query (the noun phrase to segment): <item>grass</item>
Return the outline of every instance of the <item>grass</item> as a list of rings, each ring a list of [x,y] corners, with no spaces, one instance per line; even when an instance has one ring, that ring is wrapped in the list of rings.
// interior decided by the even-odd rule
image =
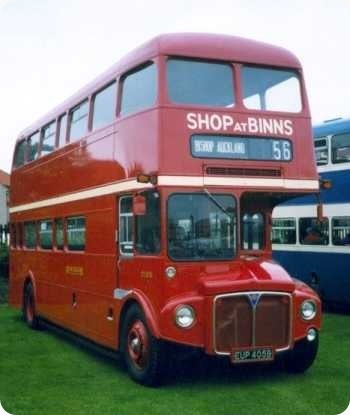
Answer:
[[[7,302],[8,292],[8,280],[2,275],[5,271],[5,268],[6,268],[6,272],[8,272],[8,268],[9,267],[4,267],[5,263],[8,264],[8,249],[6,245],[0,244],[0,304],[4,304]]]
[[[7,280],[3,277],[0,274],[0,306],[1,304],[5,304],[7,303],[8,295],[8,280]]]
[[[195,415],[213,414],[218,415],[286,414],[291,415],[335,415],[344,411],[350,400],[350,315],[325,314],[320,351],[317,361],[305,375],[288,375],[274,368],[259,367],[243,369],[231,369],[225,362],[196,360],[176,368],[166,385],[158,389],[145,388],[131,381],[121,364],[80,347],[73,341],[52,331],[32,331],[26,328],[18,312],[2,304],[0,308],[0,401],[7,412],[16,415],[59,415],[67,413],[74,415],[94,415],[98,414],[111,415],[137,414],[148,415],[166,414]]]

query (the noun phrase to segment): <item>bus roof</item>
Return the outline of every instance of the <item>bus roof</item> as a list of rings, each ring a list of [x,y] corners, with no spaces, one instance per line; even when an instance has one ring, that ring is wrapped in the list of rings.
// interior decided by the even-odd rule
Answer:
[[[167,55],[200,58],[275,66],[279,66],[288,68],[301,69],[301,64],[294,54],[283,48],[264,43],[235,36],[199,33],[177,33],[175,34],[162,34],[150,40],[126,55],[121,60],[51,111],[20,133],[18,140],[42,127],[56,118],[62,113],[78,104],[92,93],[102,87],[114,78],[148,60],[160,55]]]
[[[322,137],[328,135],[349,132],[350,128],[350,118],[344,119],[339,118],[341,119],[336,119],[328,121],[323,122],[325,123],[314,125],[313,128],[314,137],[317,138]]]

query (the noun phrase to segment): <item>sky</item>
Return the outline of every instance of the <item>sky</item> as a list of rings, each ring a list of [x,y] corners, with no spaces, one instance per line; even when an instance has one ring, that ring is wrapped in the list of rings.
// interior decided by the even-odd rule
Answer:
[[[344,0],[243,0],[179,0],[173,1],[159,0],[137,1],[97,0],[0,0],[0,169],[10,171],[13,149],[16,138],[22,130],[67,98],[134,48],[160,33],[179,32],[204,32],[228,34],[254,39],[284,47],[297,55],[303,66],[313,123],[333,118],[350,116],[349,96],[350,92],[350,78],[348,74],[350,65],[349,43],[350,35],[350,0]]]

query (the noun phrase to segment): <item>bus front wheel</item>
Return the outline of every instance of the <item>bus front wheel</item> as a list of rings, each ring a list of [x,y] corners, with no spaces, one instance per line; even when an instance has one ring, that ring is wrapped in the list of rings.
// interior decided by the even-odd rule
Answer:
[[[39,320],[37,316],[36,315],[36,309],[35,302],[34,289],[32,283],[27,283],[25,286],[24,290],[23,305],[23,313],[24,319],[27,325],[32,329],[38,329],[39,327]]]
[[[134,304],[127,310],[122,326],[121,339],[121,351],[129,373],[132,379],[142,384],[149,386],[153,386],[159,384],[164,373],[164,351],[162,342],[153,337],[148,328],[144,314],[138,305]]]

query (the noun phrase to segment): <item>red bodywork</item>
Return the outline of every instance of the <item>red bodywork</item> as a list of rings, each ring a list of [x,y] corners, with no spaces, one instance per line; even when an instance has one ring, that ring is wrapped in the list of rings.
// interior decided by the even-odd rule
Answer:
[[[229,36],[183,34],[160,36],[136,50],[107,72],[21,134],[19,141],[42,127],[88,97],[90,101],[93,94],[113,79],[118,80],[118,98],[121,88],[119,80],[123,73],[152,59],[158,67],[158,98],[153,107],[133,115],[120,118],[117,108],[115,122],[95,131],[90,131],[79,141],[69,144],[11,172],[11,223],[84,215],[87,221],[87,239],[85,252],[34,249],[30,250],[18,245],[11,248],[11,270],[10,303],[21,308],[25,281],[31,280],[35,290],[37,314],[108,347],[118,349],[120,322],[130,302],[137,302],[144,311],[150,329],[155,337],[202,348],[208,353],[214,353],[214,300],[217,296],[242,292],[263,292],[288,293],[291,299],[288,326],[290,335],[287,347],[291,347],[295,341],[304,338],[309,328],[320,329],[320,303],[316,294],[308,287],[292,279],[285,270],[271,259],[271,244],[268,240],[264,250],[248,252],[240,248],[232,261],[174,262],[168,256],[166,239],[167,198],[174,192],[199,192],[205,187],[212,193],[234,194],[239,208],[246,195],[257,202],[268,219],[272,210],[270,201],[273,194],[293,196],[316,191],[303,183],[315,183],[318,179],[314,158],[310,117],[300,63],[291,53],[280,48]],[[167,98],[165,62],[168,56],[194,57],[233,63],[236,72],[243,63],[293,69],[300,74],[303,109],[297,114],[247,110],[239,100],[234,108],[209,108],[171,104]],[[293,142],[293,162],[284,162],[204,159],[191,157],[188,138],[195,133],[227,134],[226,130],[190,129],[187,118],[189,114],[232,116],[235,121],[246,123],[249,117],[289,121],[293,127],[293,133],[275,135]],[[141,189],[153,187],[158,189],[161,200],[161,222],[162,242],[160,255],[145,255],[121,256],[115,238],[118,223],[119,195],[134,194]],[[196,312],[197,322],[187,330],[177,327],[174,321],[174,310],[181,304],[190,304]],[[125,191],[103,192],[116,184],[133,179],[140,173],[155,175],[159,184],[132,184]],[[318,308],[317,318],[307,322],[300,317],[299,308],[304,299],[314,299]],[[270,180],[255,187],[253,179],[276,179],[256,172],[276,170],[280,185],[270,186]],[[238,169],[230,175],[209,175],[207,167]],[[169,265],[177,270],[175,278],[167,279],[164,272]],[[126,290],[123,298],[118,299],[114,294],[116,289]],[[92,190],[91,196],[79,196],[86,190]],[[270,224],[267,220],[265,233],[269,235]],[[289,181],[301,184],[285,185]],[[265,137],[261,132],[253,135]],[[238,92],[241,87],[236,79]]]

